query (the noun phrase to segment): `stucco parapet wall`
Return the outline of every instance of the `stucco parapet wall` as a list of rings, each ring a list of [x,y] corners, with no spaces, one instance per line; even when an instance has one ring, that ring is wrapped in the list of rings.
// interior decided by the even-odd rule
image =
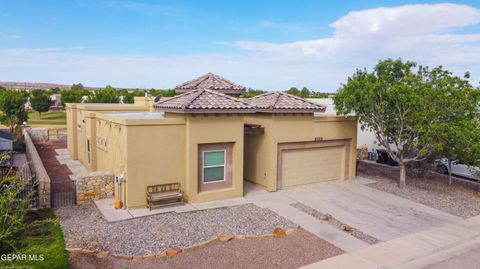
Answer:
[[[104,120],[123,125],[132,126],[156,125],[185,125],[187,121],[183,118],[167,118],[169,117],[161,118],[156,118],[152,119],[148,118],[139,118],[133,119],[129,118],[125,118],[120,115],[116,115],[116,113],[100,113],[95,115],[97,119]]]
[[[76,108],[78,104],[76,103],[65,103],[65,107],[70,108]]]
[[[77,108],[78,110],[97,111],[148,111],[149,107],[145,105],[129,104],[96,104],[91,104],[80,103],[76,104],[67,104],[67,107]]]

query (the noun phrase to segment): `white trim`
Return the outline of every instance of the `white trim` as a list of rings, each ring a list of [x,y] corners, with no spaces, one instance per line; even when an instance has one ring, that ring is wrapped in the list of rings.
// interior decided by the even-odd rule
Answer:
[[[227,160],[226,150],[224,149],[222,150],[208,150],[202,151],[202,184],[206,184],[222,182],[226,181],[226,158]],[[224,168],[224,175],[223,180],[218,180],[207,182],[205,182],[204,175],[205,174],[204,171],[205,168],[210,168],[221,167],[223,166]],[[223,165],[217,165],[205,166],[205,153],[210,153],[213,152],[223,152],[224,154],[224,161]]]

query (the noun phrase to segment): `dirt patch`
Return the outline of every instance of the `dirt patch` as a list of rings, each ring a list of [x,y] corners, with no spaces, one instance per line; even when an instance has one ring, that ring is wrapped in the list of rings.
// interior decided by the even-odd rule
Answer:
[[[62,149],[67,148],[67,142],[64,140],[51,140],[43,142],[36,142],[35,146],[37,150],[49,177],[52,179],[69,179],[69,177],[72,173],[65,164],[60,164],[56,157],[57,155],[54,149]]]
[[[451,214],[465,218],[476,216],[480,214],[480,197],[477,186],[454,180],[451,186],[448,185],[448,181],[442,175],[437,178],[406,178],[406,187],[402,188],[398,187],[397,180],[390,179],[382,177],[370,177],[377,182],[365,185],[367,186],[399,196]]]
[[[283,238],[273,238],[273,237],[253,239],[236,239],[226,242],[215,241],[209,244],[196,248],[182,252],[176,256],[172,257],[161,257],[138,261],[134,260],[109,256],[101,258],[91,254],[75,253],[70,253],[70,267],[86,269],[91,268],[128,268],[132,269],[137,268],[141,269],[148,268],[260,268],[273,268],[277,269],[290,268],[297,268],[303,266],[344,253],[342,250],[306,231],[300,228],[299,230]]]

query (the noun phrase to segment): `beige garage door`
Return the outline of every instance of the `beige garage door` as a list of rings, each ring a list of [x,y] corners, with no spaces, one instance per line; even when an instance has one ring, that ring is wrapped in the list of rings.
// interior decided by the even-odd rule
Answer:
[[[334,147],[311,148],[291,149],[282,151],[281,186],[290,186],[317,182],[334,180],[343,178],[343,172],[345,167],[344,158],[345,146],[336,146]]]

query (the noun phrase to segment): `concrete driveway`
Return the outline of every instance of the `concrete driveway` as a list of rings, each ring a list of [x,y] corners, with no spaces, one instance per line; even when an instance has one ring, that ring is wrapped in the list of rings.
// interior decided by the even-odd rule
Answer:
[[[383,241],[389,240],[450,223],[457,223],[461,218],[443,212],[409,200],[365,186],[371,180],[359,177],[355,180],[325,182],[285,188],[274,193],[270,193],[248,182],[245,187],[245,198],[261,207],[266,207],[295,222],[326,240],[349,252],[368,246],[367,244],[345,233],[334,228],[330,225],[322,222],[289,205],[299,202],[309,206],[323,213],[328,213],[337,219]]]

